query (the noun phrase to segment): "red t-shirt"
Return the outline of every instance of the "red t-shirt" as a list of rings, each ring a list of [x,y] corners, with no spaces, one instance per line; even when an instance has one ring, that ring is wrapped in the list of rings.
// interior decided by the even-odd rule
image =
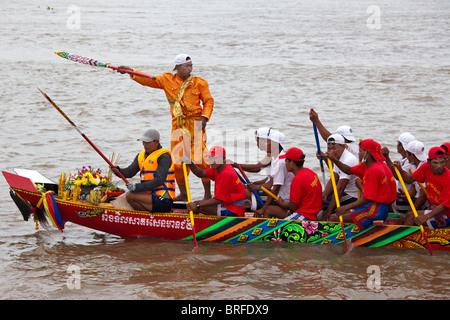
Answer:
[[[290,200],[298,205],[295,212],[301,214],[308,219],[313,220],[317,220],[317,214],[322,208],[322,186],[316,173],[307,168],[302,168],[297,173],[291,182],[290,193]]]
[[[224,206],[230,211],[239,215],[240,216],[245,216],[245,206],[240,206],[232,204],[232,202],[245,199],[246,197],[246,193],[245,188],[243,184],[230,164],[226,164],[224,168],[218,173],[217,170],[210,168],[206,169],[205,172],[208,177],[215,182],[214,198],[222,201]]]
[[[415,180],[422,183],[426,182],[427,200],[432,204],[443,205],[450,209],[450,171],[447,167],[442,175],[434,175],[431,170],[431,167],[429,163],[425,163],[417,169],[412,175]]]
[[[366,199],[371,200],[377,203],[389,204],[395,201],[397,196],[397,187],[395,179],[389,167],[383,162],[376,162],[369,167],[368,169],[365,162],[351,168],[352,173],[363,180],[363,197]]]

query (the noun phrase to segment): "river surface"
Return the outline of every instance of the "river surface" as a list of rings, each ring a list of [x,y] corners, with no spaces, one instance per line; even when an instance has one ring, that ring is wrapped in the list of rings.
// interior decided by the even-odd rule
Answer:
[[[227,1],[19,1],[3,1],[0,7],[1,42],[0,49],[0,148],[1,169],[10,172],[15,168],[34,169],[56,182],[62,172],[74,171],[87,164],[107,170],[107,165],[73,128],[39,93],[37,86],[47,93],[104,154],[121,153],[120,166],[128,165],[143,146],[135,140],[148,128],[160,130],[162,144],[169,147],[170,131],[169,107],[162,91],[141,86],[125,76],[106,69],[78,64],[55,56],[54,51],[66,51],[110,63],[114,66],[127,65],[153,75],[172,71],[174,57],[180,52],[192,56],[195,74],[208,80],[215,103],[213,115],[207,127],[209,145],[226,145],[229,159],[255,164],[263,155],[254,143],[253,134],[258,127],[270,126],[286,133],[286,147],[299,146],[307,155],[305,166],[321,173],[315,156],[315,141],[308,113],[313,106],[330,132],[342,125],[351,125],[358,139],[373,138],[391,150],[392,158],[397,159],[396,142],[401,132],[410,132],[428,148],[450,141],[448,122],[450,82],[450,2],[446,0],[344,1],[231,0]],[[123,239],[67,223],[64,234],[56,230],[35,229],[33,221],[25,222],[9,196],[7,183],[3,178],[0,185],[0,299],[356,299],[448,299],[449,254],[441,251],[430,257],[426,250],[356,248],[346,254],[344,247],[286,244],[256,244],[238,245],[203,243],[194,252],[192,243],[149,239]],[[194,199],[202,197],[201,181],[190,175],[190,183]],[[71,270],[79,270],[80,287],[70,286]],[[370,281],[374,269],[379,271],[379,286]],[[263,174],[251,174],[250,179],[260,179]]]

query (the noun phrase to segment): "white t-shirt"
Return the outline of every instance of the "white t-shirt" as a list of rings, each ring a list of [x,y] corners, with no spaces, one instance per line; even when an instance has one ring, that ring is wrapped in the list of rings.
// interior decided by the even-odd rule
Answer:
[[[348,152],[349,151],[358,158],[359,154],[359,145],[355,142],[357,141],[353,141],[353,142],[346,143],[347,147]]]
[[[415,171],[425,163],[428,161],[421,161],[418,166],[417,169],[414,163],[409,164],[411,165],[410,169],[414,172]],[[416,182],[412,183],[414,184],[416,191],[416,199],[419,196],[421,189],[420,185]],[[408,168],[408,172],[409,174],[409,170]]]
[[[403,158],[399,160],[401,166],[403,170],[409,173],[410,168],[411,169],[415,170],[414,168],[415,166],[409,162],[407,158]],[[397,193],[399,189],[400,190],[404,191],[400,181],[397,180]],[[411,186],[412,185],[405,182],[405,187],[409,190]]]
[[[333,167],[334,172],[338,174],[340,180],[341,179],[345,179],[349,180],[346,187],[343,191],[352,197],[357,198],[358,196],[358,189],[355,182],[356,182],[357,176],[356,176],[352,174],[349,175],[343,172],[335,165]],[[358,165],[358,160],[356,156],[346,149],[345,149],[340,158],[339,157],[339,161],[351,167]]]
[[[273,158],[271,165],[271,175],[273,178],[273,185],[279,185],[280,189],[278,195],[279,198],[286,202],[289,202],[290,190],[291,182],[294,177],[293,173],[287,171],[285,164],[285,159],[279,159],[279,156],[286,153],[282,151],[277,158]]]

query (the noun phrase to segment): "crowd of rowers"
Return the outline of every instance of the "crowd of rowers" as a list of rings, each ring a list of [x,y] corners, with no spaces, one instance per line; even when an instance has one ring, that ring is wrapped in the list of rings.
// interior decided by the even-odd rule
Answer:
[[[270,128],[260,128],[254,133],[258,148],[266,153],[264,159],[254,164],[239,164],[227,159],[225,149],[220,146],[211,147],[208,154],[210,168],[205,169],[193,163],[188,164],[189,169],[199,178],[208,178],[214,181],[214,193],[212,197],[187,203],[187,210],[203,214],[230,216],[245,216],[246,206],[250,207],[255,217],[304,220],[336,221],[339,215],[346,222],[354,223],[362,229],[369,227],[375,220],[385,221],[389,212],[400,213],[399,223],[409,225],[425,225],[431,228],[449,227],[450,221],[450,143],[444,143],[426,150],[425,146],[410,133],[402,133],[398,138],[397,151],[400,155],[399,161],[391,161],[389,149],[370,139],[356,141],[350,126],[341,126],[333,134],[324,127],[315,111],[311,109],[310,118],[327,144],[327,152],[315,155],[320,159],[333,162],[334,188],[330,178],[323,188],[318,175],[308,168],[304,167],[305,155],[301,149],[294,147],[284,151],[285,134]],[[135,209],[156,212],[170,212],[175,194],[174,164],[170,152],[159,144],[159,131],[149,129],[139,140],[143,141],[144,149],[127,168],[116,167],[112,170],[129,178],[140,172],[141,182],[128,184],[127,200]],[[249,172],[266,171],[267,175],[264,179],[250,183],[236,168]],[[408,194],[414,203],[416,217],[407,199]],[[269,190],[270,197],[263,189]],[[405,190],[400,182],[404,182]],[[336,194],[339,201],[337,207]]]
[[[425,224],[432,228],[449,226],[450,217],[450,143],[445,143],[426,152],[423,144],[407,132],[399,136],[397,150],[401,155],[400,161],[391,162],[388,149],[372,139],[365,139],[358,144],[349,126],[341,126],[333,135],[323,126],[316,112],[311,108],[310,117],[327,143],[327,152],[317,155],[320,159],[333,162],[333,176],[338,183],[325,182],[323,190],[318,175],[304,166],[305,156],[300,148],[291,148],[285,151],[283,145],[285,137],[283,133],[266,128],[256,130],[256,140],[259,148],[267,153],[265,158],[256,164],[237,164],[226,159],[226,152],[222,146],[215,146],[207,150],[205,138],[196,144],[195,139],[191,139],[191,155],[181,162],[177,150],[179,143],[173,136],[176,131],[194,137],[198,128],[204,133],[215,103],[206,80],[192,75],[193,66],[191,56],[179,53],[174,60],[174,73],[166,72],[159,76],[150,76],[127,66],[119,66],[118,73],[132,72],[130,78],[143,86],[163,90],[169,103],[172,116],[172,133],[170,151],[159,144],[159,132],[153,129],[148,130],[141,139],[144,147],[128,168],[113,168],[114,173],[130,178],[140,172],[140,183],[127,183],[126,201],[135,209],[156,212],[170,212],[174,201],[186,201],[187,197],[187,177],[189,170],[202,179],[205,194],[203,200],[187,202],[187,209],[196,213],[229,216],[245,216],[247,201],[252,203],[251,209],[256,217],[305,220],[332,220],[339,216],[345,221],[355,223],[362,229],[367,228],[376,220],[386,220],[389,211],[401,213],[400,222],[404,224]],[[251,172],[267,171],[267,179],[251,183],[245,177],[245,170]],[[417,219],[404,195],[414,198],[413,206],[419,210]],[[191,163],[198,151],[202,155],[209,153],[197,163]],[[264,190],[271,195],[262,200],[261,194]],[[214,181],[214,196],[210,190],[210,180]],[[180,192],[175,197],[175,182]],[[400,185],[406,183],[405,190]]]

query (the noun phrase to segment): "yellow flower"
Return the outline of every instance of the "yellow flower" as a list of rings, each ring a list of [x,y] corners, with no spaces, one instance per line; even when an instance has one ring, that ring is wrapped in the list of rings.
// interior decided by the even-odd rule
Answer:
[[[93,173],[87,172],[84,176],[85,179],[87,180],[86,183],[89,183],[93,185],[98,185],[98,183],[94,178],[92,174]]]

